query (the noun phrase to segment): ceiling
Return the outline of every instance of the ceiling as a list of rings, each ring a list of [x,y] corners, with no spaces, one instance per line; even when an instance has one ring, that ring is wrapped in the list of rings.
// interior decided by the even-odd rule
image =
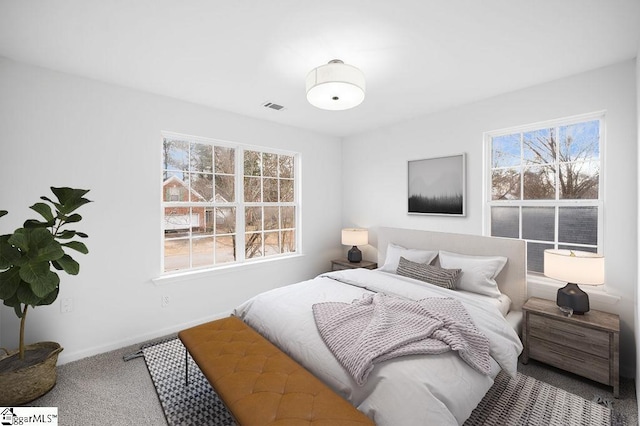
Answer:
[[[327,0],[316,2],[297,0],[0,0],[0,56],[31,64],[159,94],[342,138],[416,117],[636,57],[640,48],[640,0]],[[368,91],[364,103],[350,111],[322,111],[306,103],[305,76],[311,69],[337,58],[364,71]],[[281,112],[262,107],[266,101],[286,106]]]

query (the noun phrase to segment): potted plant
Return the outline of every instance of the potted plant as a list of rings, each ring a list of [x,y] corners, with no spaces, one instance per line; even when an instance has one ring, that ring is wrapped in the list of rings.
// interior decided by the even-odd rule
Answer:
[[[0,360],[0,406],[13,406],[27,403],[45,394],[55,385],[57,375],[56,370],[57,357],[62,347],[54,342],[42,342],[25,346],[24,336],[25,322],[29,306],[33,307],[52,304],[58,297],[60,279],[56,271],[63,271],[72,275],[79,274],[79,264],[67,253],[68,249],[84,254],[89,253],[86,245],[75,238],[87,238],[86,234],[67,228],[68,225],[79,222],[83,218],[74,211],[91,201],[83,197],[89,190],[50,187],[57,201],[44,196],[40,198],[46,202],[38,202],[29,207],[43,217],[44,221],[30,219],[12,233],[0,236],[0,297],[5,305],[13,308],[20,321],[19,347],[17,351],[7,352],[5,357]],[[0,210],[0,217],[7,214],[7,210]]]

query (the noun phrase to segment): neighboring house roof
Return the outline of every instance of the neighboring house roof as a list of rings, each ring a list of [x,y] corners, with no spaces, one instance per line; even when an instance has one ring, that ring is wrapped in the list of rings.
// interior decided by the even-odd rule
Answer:
[[[184,181],[175,175],[171,175],[170,177],[166,179],[163,183],[163,187],[167,186],[170,183],[176,183],[180,185],[196,197],[201,201],[207,201],[207,199],[203,196],[193,189],[188,186]],[[217,193],[215,195],[215,202],[220,203],[226,203],[229,201]]]

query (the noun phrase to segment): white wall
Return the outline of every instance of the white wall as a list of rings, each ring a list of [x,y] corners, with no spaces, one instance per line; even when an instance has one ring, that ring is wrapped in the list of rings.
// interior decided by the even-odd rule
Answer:
[[[329,260],[340,252],[341,198],[340,140],[175,100],[21,64],[0,57],[0,137],[2,165],[0,169],[0,208],[10,210],[0,221],[0,233],[8,232],[36,214],[27,208],[41,196],[49,194],[49,186],[67,186],[91,189],[88,197],[95,201],[79,211],[85,219],[77,227],[88,233],[89,255],[77,255],[82,270],[76,278],[62,274],[61,293],[55,305],[31,310],[27,322],[27,341],[51,340],[60,342],[65,349],[60,358],[61,363],[162,335],[228,312],[250,296],[264,290],[308,278],[330,268]],[[159,286],[150,281],[160,273],[160,201],[161,134],[164,130],[301,152],[303,199],[303,257],[270,262],[184,282]],[[18,321],[11,308],[1,307],[1,347],[17,347]],[[60,299],[73,297],[74,308],[71,313],[60,314]],[[170,306],[161,309],[161,295],[170,296]]]
[[[621,373],[632,378],[635,374],[634,320],[637,274],[637,167],[636,65],[635,60],[551,82],[427,116],[419,117],[397,125],[346,138],[343,142],[343,174],[346,185],[343,191],[343,226],[390,226],[475,234],[481,234],[483,221],[483,132],[606,109],[605,221],[604,238],[606,265],[607,292],[619,297],[592,297],[592,307],[621,314]],[[467,153],[467,214],[466,218],[406,215],[407,185],[407,161],[453,154]],[[364,258],[375,259],[375,254],[370,248]]]

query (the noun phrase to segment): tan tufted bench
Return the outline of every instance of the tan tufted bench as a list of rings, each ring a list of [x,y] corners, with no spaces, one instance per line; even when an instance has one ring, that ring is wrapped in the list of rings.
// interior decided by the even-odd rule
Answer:
[[[179,337],[207,379],[241,426],[275,425],[292,426],[296,425],[339,426],[374,425],[371,420],[245,323],[237,317],[228,317],[181,331]]]

